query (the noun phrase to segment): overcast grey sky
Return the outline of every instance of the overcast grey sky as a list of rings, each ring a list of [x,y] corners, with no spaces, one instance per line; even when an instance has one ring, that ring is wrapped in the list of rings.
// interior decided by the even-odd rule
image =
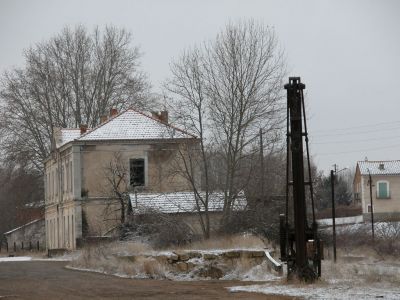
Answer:
[[[230,20],[253,18],[275,28],[281,45],[285,49],[290,75],[301,76],[306,87],[309,123],[309,131],[311,135],[311,153],[320,168],[327,172],[335,162],[341,167],[354,166],[357,160],[362,160],[366,157],[371,160],[400,159],[400,75],[400,1],[288,1],[252,1],[248,0],[206,1],[173,0],[155,1],[107,1],[103,0],[83,1],[36,1],[0,0],[0,73],[15,66],[23,66],[23,49],[49,38],[66,25],[84,24],[90,27],[111,24],[124,27],[132,32],[135,44],[140,46],[143,53],[142,64],[143,70],[147,72],[155,90],[159,92],[162,81],[169,76],[169,64],[184,48],[211,38]]]

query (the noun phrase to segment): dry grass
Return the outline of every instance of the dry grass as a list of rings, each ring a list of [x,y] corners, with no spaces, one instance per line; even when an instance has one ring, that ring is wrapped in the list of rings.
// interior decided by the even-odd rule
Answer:
[[[348,281],[357,284],[370,284],[382,282],[399,285],[400,281],[400,265],[396,258],[387,257],[383,260],[376,252],[373,248],[364,245],[362,246],[352,248],[351,251],[339,251],[337,262],[335,263],[331,260],[324,260],[322,266],[323,282]]]
[[[70,263],[71,267],[83,269],[88,269],[108,274],[116,274],[129,277],[139,277],[163,279],[168,277],[174,271],[174,267],[164,261],[151,257],[147,257],[144,255],[154,253],[154,249],[147,244],[136,242],[116,242],[111,244],[91,246],[88,246],[81,251],[81,255]],[[266,245],[260,238],[250,235],[237,235],[233,236],[216,237],[212,239],[200,241],[192,244],[188,247],[175,248],[170,250],[191,250],[238,249],[238,248],[247,249],[263,249]],[[238,274],[243,274],[250,270],[254,267],[254,262],[246,258],[242,258],[233,264],[227,264],[223,269],[227,272],[233,271]]]
[[[89,246],[82,250],[81,255],[70,263],[70,266],[76,268],[93,270],[108,274],[121,275],[131,277],[160,278],[165,278],[165,274],[168,266],[164,265],[152,258],[139,257],[133,262],[127,258],[125,259],[118,258],[117,255],[128,255],[141,254],[152,250],[147,244],[129,242],[131,243],[116,243],[103,246]]]

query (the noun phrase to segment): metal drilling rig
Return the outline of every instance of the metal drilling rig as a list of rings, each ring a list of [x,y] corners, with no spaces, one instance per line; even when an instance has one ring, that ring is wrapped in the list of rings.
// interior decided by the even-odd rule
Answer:
[[[311,282],[321,276],[322,244],[317,235],[317,225],[315,219],[314,203],[308,140],[307,125],[305,113],[303,89],[305,89],[305,85],[301,81],[299,77],[290,77],[289,82],[285,86],[287,93],[287,160],[286,177],[287,181],[286,186],[286,213],[280,216],[280,240],[281,260],[287,263],[287,269],[288,279],[295,277],[308,282]],[[306,186],[309,186],[309,196],[312,215],[312,223],[310,227],[307,218]],[[307,182],[305,179],[305,171],[304,162],[305,158],[307,162]],[[304,155],[303,146],[305,141],[306,149],[306,157]],[[289,213],[289,202],[293,204]]]

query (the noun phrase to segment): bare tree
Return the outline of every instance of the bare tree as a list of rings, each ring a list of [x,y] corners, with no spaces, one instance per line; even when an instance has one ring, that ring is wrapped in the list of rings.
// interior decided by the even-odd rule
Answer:
[[[226,25],[224,30],[219,33],[215,39],[196,48],[186,51],[172,66],[172,77],[165,86],[175,99],[174,106],[179,107],[182,111],[178,116],[178,122],[193,130],[202,138],[202,145],[208,140],[208,145],[212,144],[218,157],[220,167],[217,175],[221,190],[225,192],[224,219],[229,219],[236,198],[239,192],[246,187],[248,180],[243,180],[251,176],[252,168],[247,168],[243,161],[260,149],[257,144],[260,128],[266,139],[266,146],[279,142],[280,133],[283,119],[282,101],[282,81],[285,71],[285,66],[282,52],[278,48],[277,39],[272,29],[254,21],[249,21]],[[204,154],[204,166],[210,166]],[[210,182],[209,178],[205,185],[206,189]],[[207,170],[208,178],[211,170]]]
[[[105,164],[103,169],[104,175],[107,185],[103,187],[104,194],[109,196],[108,197],[107,205],[105,210],[104,215],[106,221],[110,221],[110,216],[114,216],[116,212],[119,212],[119,222],[122,226],[125,223],[127,212],[129,200],[129,183],[128,178],[129,172],[126,165],[124,163],[120,152],[115,152],[110,160]],[[116,220],[111,219],[112,222]]]
[[[199,139],[199,143],[182,143],[178,150],[178,154],[177,170],[189,183],[194,193],[199,220],[205,238],[210,238],[209,198],[212,192],[212,188],[210,180],[208,155],[210,150],[206,144],[207,117],[208,105],[208,99],[205,91],[202,65],[204,60],[200,49],[195,48],[192,51],[184,52],[179,61],[171,64],[172,79],[165,84],[165,88],[178,99],[170,108],[174,114],[178,123],[188,131],[195,133]],[[201,183],[198,170],[202,170],[203,180],[203,186]],[[203,193],[199,192],[204,189]]]
[[[28,161],[33,167],[41,169],[43,160],[48,157],[54,127],[78,127],[81,123],[93,127],[97,125],[101,116],[105,114],[113,107],[120,109],[133,105],[143,108],[147,105],[146,98],[149,89],[149,85],[144,74],[140,71],[139,66],[140,53],[137,47],[131,47],[131,34],[125,30],[107,26],[103,32],[97,28],[91,33],[84,26],[78,26],[73,29],[66,27],[60,33],[49,40],[28,49],[25,53],[26,64],[24,68],[7,72],[2,76],[0,132],[2,137],[2,148],[7,158],[16,161]]]

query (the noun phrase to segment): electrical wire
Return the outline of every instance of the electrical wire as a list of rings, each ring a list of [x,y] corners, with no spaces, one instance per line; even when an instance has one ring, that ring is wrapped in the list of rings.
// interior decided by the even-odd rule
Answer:
[[[400,121],[393,121],[389,122],[385,122],[369,124],[356,126],[342,128],[332,129],[325,129],[315,130],[312,132],[328,132],[335,131],[350,130],[359,128],[374,127],[383,125],[394,124],[400,123]]]
[[[331,144],[352,143],[367,142],[374,141],[391,140],[395,139],[400,138],[400,136],[388,136],[386,137],[375,138],[361,139],[343,140],[337,140],[326,142],[311,142],[311,144],[316,145]]]
[[[393,144],[395,145],[386,146],[382,147],[370,148],[361,149],[348,151],[335,152],[327,153],[314,153],[318,156],[334,155],[341,154],[356,153],[370,151],[375,151],[379,150],[392,148],[396,147],[400,147],[400,144]]]

